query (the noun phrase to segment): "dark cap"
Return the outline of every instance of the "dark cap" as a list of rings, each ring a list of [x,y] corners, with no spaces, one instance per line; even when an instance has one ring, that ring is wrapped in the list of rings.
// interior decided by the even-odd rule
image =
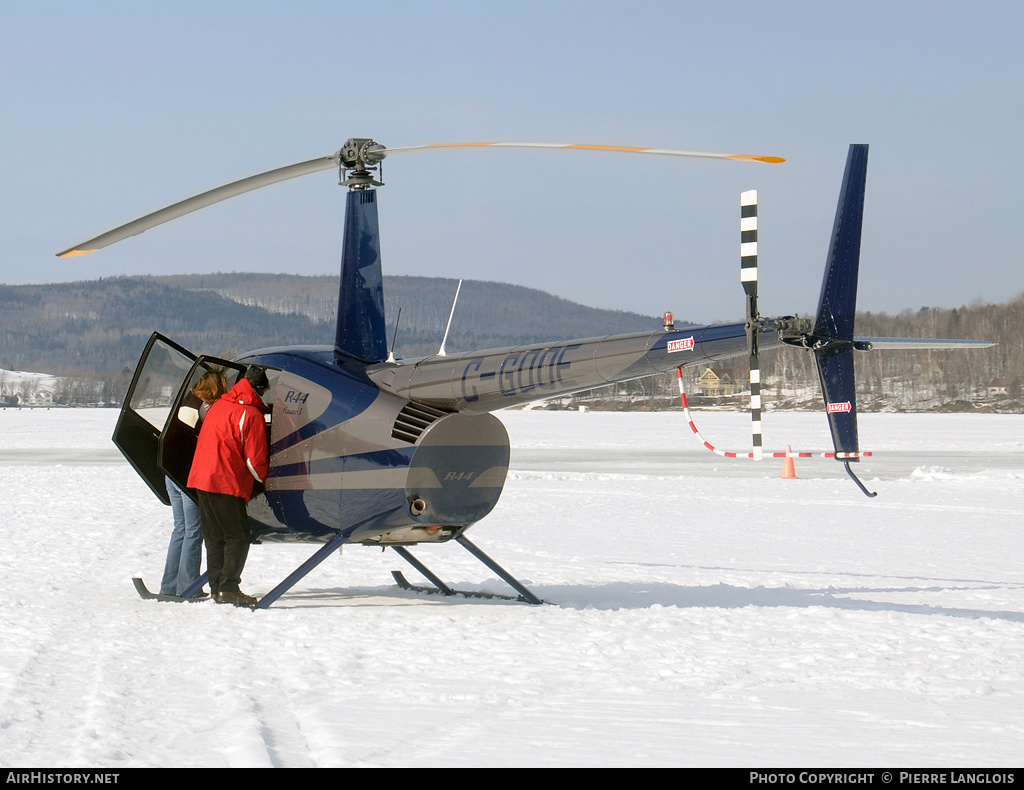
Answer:
[[[249,365],[245,373],[245,378],[251,385],[256,392],[261,395],[269,388],[269,381],[266,374],[266,370],[263,366],[255,365]]]

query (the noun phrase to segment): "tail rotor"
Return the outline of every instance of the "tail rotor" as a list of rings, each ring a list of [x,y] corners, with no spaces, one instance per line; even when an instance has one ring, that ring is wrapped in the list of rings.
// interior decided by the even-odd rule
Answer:
[[[703,439],[690,418],[690,427],[707,448],[725,457],[759,459],[766,457],[786,458],[820,456],[842,461],[849,475],[865,495],[873,497],[852,471],[850,463],[870,454],[860,452],[857,429],[853,353],[856,346],[853,334],[867,160],[867,145],[852,145],[849,152],[817,314],[814,323],[791,316],[763,319],[758,311],[758,197],[755,189],[741,193],[741,262],[740,277],[745,295],[745,330],[750,376],[750,406],[753,448],[751,453],[733,453],[720,450]],[[764,331],[774,331],[784,343],[806,348],[814,352],[834,446],[835,453],[763,453],[761,383],[759,359],[759,337]],[[681,400],[688,415],[680,370],[679,379]]]

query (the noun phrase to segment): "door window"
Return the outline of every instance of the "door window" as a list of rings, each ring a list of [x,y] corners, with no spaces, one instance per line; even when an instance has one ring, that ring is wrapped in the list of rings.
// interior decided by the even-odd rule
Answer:
[[[184,348],[158,333],[154,333],[147,344],[137,367],[114,432],[113,441],[159,499],[165,504],[169,504],[163,473],[158,466],[158,440],[182,381],[195,361],[196,356]]]

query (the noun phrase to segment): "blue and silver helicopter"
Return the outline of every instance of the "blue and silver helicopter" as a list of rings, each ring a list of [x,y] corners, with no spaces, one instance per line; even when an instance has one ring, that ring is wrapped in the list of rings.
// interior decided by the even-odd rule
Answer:
[[[519,600],[535,604],[543,602],[467,538],[466,531],[496,507],[509,467],[509,438],[494,410],[675,370],[720,358],[747,355],[750,362],[753,424],[759,423],[759,350],[788,345],[806,349],[815,356],[836,457],[866,494],[849,465],[859,459],[853,352],[881,348],[942,348],[987,345],[982,341],[861,338],[853,335],[868,146],[850,146],[816,318],[810,320],[792,316],[760,317],[757,308],[756,201],[741,200],[741,280],[747,297],[745,322],[678,329],[670,322],[650,332],[579,339],[453,354],[406,359],[396,359],[387,349],[377,203],[377,169],[386,155],[466,144],[389,149],[369,139],[352,138],[335,154],[246,178],[167,207],[58,254],[62,257],[86,254],[232,196],[298,176],[336,168],[347,193],[336,338],[333,346],[264,348],[227,360],[195,354],[159,333],[153,333],[138,363],[112,440],[158,498],[167,505],[165,474],[185,488],[196,441],[195,431],[176,417],[181,403],[206,369],[224,368],[232,381],[251,363],[267,367],[268,378],[270,465],[265,491],[248,504],[253,540],[319,543],[315,554],[257,602],[265,609],[341,546],[354,543],[391,548],[429,579],[434,588],[413,587],[398,571],[393,576],[403,588],[457,594],[408,550],[419,543],[459,542],[514,589]],[[483,146],[569,148],[674,156],[695,156],[776,163],[780,158],[606,146],[479,143]],[[144,597],[167,598],[149,592],[138,578],[135,587]],[[200,591],[205,575],[183,597]]]

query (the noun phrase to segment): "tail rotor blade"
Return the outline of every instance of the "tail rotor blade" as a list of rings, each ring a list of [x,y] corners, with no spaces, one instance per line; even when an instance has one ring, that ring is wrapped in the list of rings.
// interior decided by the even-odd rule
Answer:
[[[741,193],[741,281],[746,297],[746,309],[745,324],[748,351],[750,382],[750,404],[753,451],[754,460],[760,460],[762,456],[761,401],[759,358],[759,345],[760,319],[757,306],[758,286],[757,234],[758,228],[757,193],[755,189]]]

